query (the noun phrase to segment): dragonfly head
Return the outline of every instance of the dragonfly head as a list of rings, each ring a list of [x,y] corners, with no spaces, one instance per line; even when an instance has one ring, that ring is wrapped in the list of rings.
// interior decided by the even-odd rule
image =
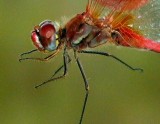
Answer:
[[[31,34],[31,38],[33,42],[33,43],[38,49],[40,51],[44,52],[48,52],[57,50],[60,42],[59,41],[59,29],[60,27],[58,23],[57,22],[53,22],[49,20],[46,20],[42,22],[38,25],[34,27],[34,29]]]

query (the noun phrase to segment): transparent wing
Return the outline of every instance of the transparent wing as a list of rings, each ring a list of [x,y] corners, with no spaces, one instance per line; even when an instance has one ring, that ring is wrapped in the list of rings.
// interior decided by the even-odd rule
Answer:
[[[148,0],[88,0],[88,3],[86,8],[86,12],[88,12],[93,18],[97,18],[102,14],[104,9],[107,8],[113,11],[124,11],[136,9],[146,4],[147,2],[148,4]]]
[[[86,12],[90,15],[91,15],[92,18],[97,19],[100,15],[101,17],[101,13],[102,14],[105,7],[104,5],[103,7],[100,1],[102,0],[88,0],[88,3],[86,7]]]
[[[133,26],[134,26],[134,28],[138,29],[143,33],[145,37],[152,39],[155,41],[160,42],[160,0],[150,0],[150,2],[145,6],[136,11],[135,12],[136,16],[136,20]]]
[[[160,52],[160,42],[157,41],[160,41],[160,0],[150,0],[149,3],[140,8],[130,11],[117,10],[111,11],[111,12],[106,18],[106,23],[110,24],[114,30],[119,32],[119,37],[112,42],[114,42],[118,44],[123,46],[134,47],[138,48],[151,50],[156,52]]]
[[[105,18],[103,22],[105,25],[110,25],[112,29],[118,33],[118,37],[114,37],[117,38],[112,41],[116,43],[123,46],[134,47],[142,49],[146,49],[151,50],[156,52],[160,52],[160,0],[89,0],[88,3],[86,11],[94,18],[92,19],[97,19],[99,20],[101,15],[103,11],[107,12],[107,16],[105,16]]]
[[[144,5],[149,1],[147,0],[95,0],[102,5],[103,6],[105,6],[113,9],[120,10],[124,10],[122,11],[128,10],[132,10],[140,7]]]

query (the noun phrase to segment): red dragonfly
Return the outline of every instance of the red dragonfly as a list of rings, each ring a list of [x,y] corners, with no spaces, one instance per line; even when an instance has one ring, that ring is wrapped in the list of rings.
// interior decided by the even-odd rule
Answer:
[[[59,53],[60,49],[64,51],[63,56],[64,64],[55,71],[54,75],[48,80],[36,86],[37,88],[49,82],[57,80],[62,78],[66,76],[68,70],[67,66],[71,59],[67,51],[73,49],[74,53],[74,56],[84,80],[85,87],[86,93],[82,110],[79,123],[81,124],[82,122],[85,109],[88,98],[89,90],[89,85],[85,74],[82,66],[79,59],[78,54],[83,53],[89,54],[100,55],[111,57],[126,66],[132,70],[144,71],[140,68],[134,68],[117,57],[106,52],[90,51],[86,48],[93,48],[108,42],[118,45],[136,48],[150,50],[156,52],[160,52],[160,42],[157,41],[160,40],[160,5],[158,0],[88,0],[85,13],[78,14],[74,17],[62,27],[59,23],[53,21],[46,20],[34,27],[31,36],[33,43],[37,48],[31,51],[21,54],[20,61],[25,60],[30,60],[47,61],[49,60]],[[40,51],[46,53],[51,53],[50,55],[44,58],[23,58],[24,54],[29,54],[36,51]],[[63,75],[58,77],[54,77],[61,69],[65,69]]]

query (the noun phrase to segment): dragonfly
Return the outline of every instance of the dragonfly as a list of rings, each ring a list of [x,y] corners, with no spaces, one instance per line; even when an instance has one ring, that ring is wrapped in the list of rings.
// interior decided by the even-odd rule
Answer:
[[[81,124],[83,119],[88,99],[89,93],[89,84],[85,73],[82,65],[78,56],[80,54],[86,54],[99,55],[112,58],[118,61],[130,69],[134,71],[144,71],[140,68],[135,68],[131,66],[125,62],[114,55],[107,52],[96,51],[91,49],[109,43],[111,43],[120,46],[142,49],[159,53],[160,51],[160,2],[157,0],[88,0],[85,11],[81,13],[76,15],[72,18],[62,27],[57,21],[46,20],[35,26],[31,34],[31,38],[36,49],[21,54],[19,61],[30,60],[47,61],[53,58],[58,55],[59,51],[63,50],[63,65],[59,67],[51,77],[51,78],[34,87],[38,88],[43,85],[52,81],[64,78],[68,71],[68,65],[72,60],[68,52],[69,50],[73,50],[74,57],[82,76],[84,82],[85,92],[84,102],[82,106],[82,111],[80,117],[79,124]],[[48,56],[41,58],[24,57],[25,55],[30,54],[39,50],[42,53],[47,53]],[[61,71],[62,69],[64,73],[60,76],[55,77],[55,75]]]

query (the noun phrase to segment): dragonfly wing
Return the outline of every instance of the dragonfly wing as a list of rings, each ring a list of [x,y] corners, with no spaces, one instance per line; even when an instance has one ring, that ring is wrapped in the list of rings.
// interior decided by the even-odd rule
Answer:
[[[123,11],[136,9],[146,4],[146,2],[147,4],[149,0],[88,0],[88,5],[87,3],[86,11],[88,12],[95,18],[99,17],[104,9],[105,8],[107,8],[113,10],[123,10]]]
[[[145,6],[141,8],[137,11],[135,13],[137,18],[135,22],[134,27],[138,29],[143,33],[145,37],[152,39],[155,41],[160,42],[160,0],[151,0],[150,3]]]
[[[160,39],[160,0],[89,0],[88,3],[86,10],[93,18],[94,19],[100,19],[100,16],[105,9],[105,12],[108,12],[108,15],[105,17],[104,24],[110,25],[114,31],[118,32],[118,34],[119,34],[117,38],[112,41],[123,46],[134,47],[144,49],[148,49],[156,52],[160,52],[160,42],[158,42]]]
[[[144,5],[149,1],[147,0],[97,0],[101,5],[106,6],[113,9],[120,10],[130,10],[138,8]]]
[[[156,52],[160,52],[160,43],[145,37],[143,35],[139,34],[134,30],[128,27],[123,27],[119,29],[120,35],[121,35],[118,40],[118,44],[124,46],[132,47],[137,48],[150,50]]]
[[[91,15],[92,18],[96,19],[100,17],[105,7],[104,5],[103,7],[101,1],[103,0],[88,0],[88,3],[86,7],[86,12],[90,15]]]
[[[120,11],[116,11],[113,13],[109,14],[108,18],[106,18],[107,20],[115,31],[119,32],[119,36],[113,41],[120,45],[124,46],[133,47],[144,49],[148,49],[156,52],[160,52],[160,41],[159,43],[160,37],[160,13],[159,9],[160,9],[159,5],[156,1],[152,0],[149,4],[143,7],[136,11],[135,10],[132,12]]]

